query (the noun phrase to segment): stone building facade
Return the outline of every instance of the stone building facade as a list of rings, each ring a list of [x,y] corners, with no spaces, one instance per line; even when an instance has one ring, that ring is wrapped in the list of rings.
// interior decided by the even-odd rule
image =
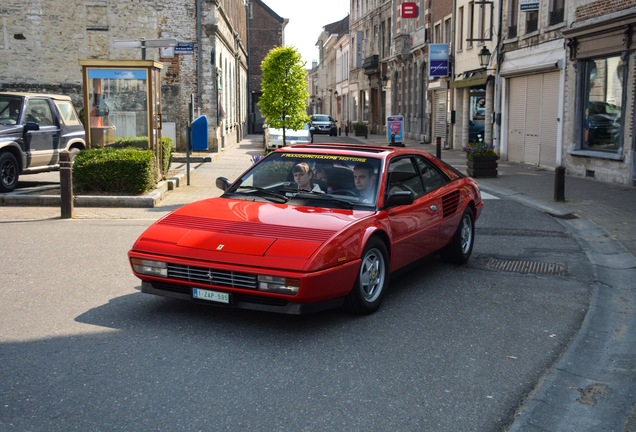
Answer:
[[[79,109],[83,108],[81,67],[79,61],[83,59],[99,59],[122,60],[141,59],[142,53],[139,48],[121,49],[114,48],[113,41],[172,39],[194,45],[192,53],[175,54],[169,49],[146,48],[145,58],[163,63],[162,78],[163,122],[175,125],[176,145],[178,149],[185,149],[190,118],[189,101],[194,97],[194,114],[208,116],[210,148],[218,148],[240,140],[247,131],[248,105],[247,84],[247,2],[240,0],[193,0],[182,2],[107,0],[76,1],[52,0],[45,2],[34,0],[5,0],[0,7],[0,54],[3,66],[0,70],[0,90],[46,91],[67,94],[71,96]]]
[[[579,0],[568,3],[566,14],[569,18],[570,25],[562,31],[568,59],[566,73],[564,104],[563,164],[570,174],[594,178],[605,182],[636,186],[636,138],[634,134],[634,124],[636,99],[636,0],[605,0],[585,1]]]

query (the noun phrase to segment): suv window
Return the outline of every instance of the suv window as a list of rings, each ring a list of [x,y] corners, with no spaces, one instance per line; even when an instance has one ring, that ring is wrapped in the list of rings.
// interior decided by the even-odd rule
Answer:
[[[29,99],[27,103],[26,114],[26,120],[31,122],[35,122],[42,126],[50,126],[54,124],[53,120],[53,116],[49,105],[47,100],[41,99]]]
[[[71,102],[67,101],[60,101],[56,100],[55,103],[61,115],[61,120],[64,124],[69,125],[79,125],[80,121],[73,106]]]

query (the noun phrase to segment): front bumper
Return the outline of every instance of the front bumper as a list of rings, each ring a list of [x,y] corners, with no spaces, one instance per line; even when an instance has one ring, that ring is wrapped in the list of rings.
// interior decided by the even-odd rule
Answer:
[[[300,314],[311,313],[341,307],[344,302],[344,298],[336,298],[314,303],[296,303],[284,300],[284,299],[238,293],[229,293],[231,302],[227,305],[192,298],[192,288],[185,285],[157,282],[149,282],[143,281],[141,287],[141,292],[176,299],[214,306],[253,310],[290,314]]]

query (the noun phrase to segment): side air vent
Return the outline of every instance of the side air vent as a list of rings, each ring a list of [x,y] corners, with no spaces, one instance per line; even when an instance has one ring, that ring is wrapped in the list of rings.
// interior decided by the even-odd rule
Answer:
[[[457,212],[459,203],[460,191],[454,191],[442,197],[443,213],[443,218],[447,218],[451,216]]]

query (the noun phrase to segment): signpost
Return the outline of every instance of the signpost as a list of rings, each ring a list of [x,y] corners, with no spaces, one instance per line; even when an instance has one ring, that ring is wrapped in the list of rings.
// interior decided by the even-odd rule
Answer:
[[[126,40],[112,41],[111,45],[113,49],[118,49],[141,48],[142,56],[142,60],[146,60],[146,48],[163,48],[174,47],[178,44],[176,39],[156,39],[146,40],[144,37],[139,40]]]

